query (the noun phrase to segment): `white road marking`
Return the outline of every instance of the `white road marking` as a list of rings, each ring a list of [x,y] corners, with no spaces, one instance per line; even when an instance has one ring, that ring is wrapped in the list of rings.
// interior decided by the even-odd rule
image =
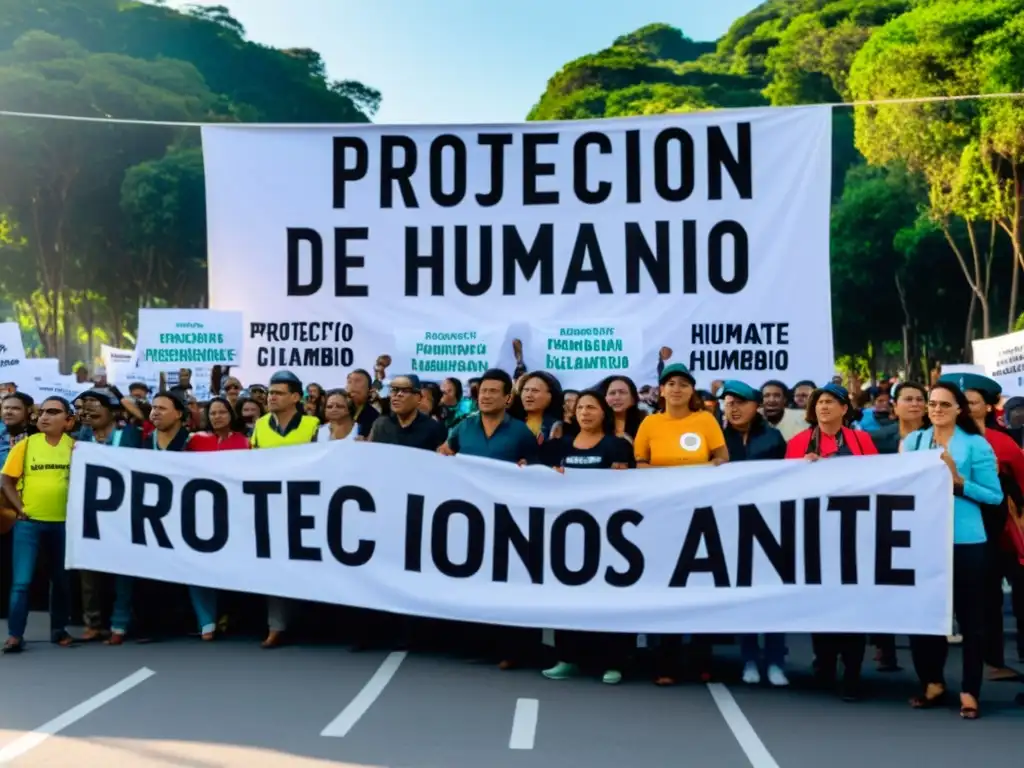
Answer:
[[[75,706],[36,729],[24,734],[0,749],[0,765],[8,764],[44,743],[48,738],[59,733],[96,710],[134,688],[154,675],[154,671],[144,667],[106,689]]]
[[[779,768],[778,764],[760,739],[726,686],[720,683],[708,683],[707,687],[719,711],[747,758],[752,768]]]
[[[342,738],[346,736],[381,694],[394,676],[400,666],[407,656],[407,651],[389,653],[371,678],[340,714],[323,729],[320,735],[324,737]]]
[[[509,742],[509,749],[522,750],[533,750],[539,711],[539,700],[530,698],[518,698],[516,705],[511,734]]]

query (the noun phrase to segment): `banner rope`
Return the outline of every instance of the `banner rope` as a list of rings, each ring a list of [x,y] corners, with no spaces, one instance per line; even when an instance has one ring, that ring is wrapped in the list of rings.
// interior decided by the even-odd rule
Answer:
[[[192,128],[215,127],[272,129],[279,128],[324,127],[335,125],[350,125],[362,127],[391,127],[403,125],[410,126],[415,124],[351,123],[309,123],[205,122],[171,121],[118,118],[106,116],[85,116],[0,110],[0,117],[9,117],[74,122]],[[1024,98],[1024,92],[916,97],[780,106],[773,109],[852,108],[870,106],[905,105],[964,101]],[[724,112],[760,108],[756,107],[733,107],[707,111]],[[574,121],[543,121],[553,123]],[[650,115],[649,117],[664,117],[664,115]],[[494,126],[508,123],[493,123]]]

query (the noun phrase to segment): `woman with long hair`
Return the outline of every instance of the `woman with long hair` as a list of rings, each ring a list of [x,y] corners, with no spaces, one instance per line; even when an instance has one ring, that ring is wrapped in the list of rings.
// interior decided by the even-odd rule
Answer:
[[[960,695],[960,716],[972,721],[980,716],[978,700],[983,677],[985,612],[984,601],[987,561],[986,534],[981,505],[999,505],[1004,495],[999,480],[995,454],[971,415],[967,398],[956,384],[941,381],[929,391],[928,411],[932,426],[911,435],[903,442],[902,451],[942,450],[941,458],[950,471],[953,482],[953,610],[962,638],[962,691]],[[933,708],[944,703],[947,695],[944,673],[948,652],[948,639],[941,636],[912,636],[911,650],[916,672],[924,689],[922,694],[911,699],[911,706],[920,709]]]
[[[332,440],[351,439],[358,439],[358,426],[354,420],[354,406],[350,397],[344,389],[332,389],[326,393],[324,400],[324,410],[325,422],[319,429],[317,435],[317,442],[323,442]]]
[[[534,371],[523,376],[519,381],[520,387],[514,397],[508,414],[524,422],[536,437],[540,447],[540,463],[552,467],[557,460],[557,456],[551,453],[550,442],[559,440],[564,435],[563,406],[564,395],[560,384],[554,376],[544,371]]]
[[[650,415],[641,422],[633,442],[635,459],[639,468],[719,465],[728,461],[729,455],[721,425],[710,412],[704,410],[704,404],[695,391],[695,378],[683,364],[670,364],[662,370],[659,381],[660,393],[664,401],[664,412]],[[662,635],[657,638],[655,684],[660,685],[673,685],[676,681],[678,666],[678,652],[681,642],[680,635]],[[711,644],[707,638],[695,636],[690,651],[701,680],[710,681]]]
[[[615,434],[633,442],[645,415],[639,406],[640,398],[636,385],[630,378],[625,376],[614,375],[606,378],[596,388],[601,391],[615,414]]]
[[[1024,508],[1024,454],[997,420],[995,411],[1002,393],[1002,385],[989,377],[976,374],[954,374],[940,377],[939,383],[956,383],[963,389],[970,414],[981,434],[993,449],[997,463],[997,470],[1004,496],[1000,505],[981,505],[988,544],[989,565],[985,593],[985,659],[989,681],[1017,680],[1021,674],[1006,664],[1004,641],[1004,604],[1003,581],[1007,581],[1011,588],[1013,610],[1018,626],[1017,642],[1020,655],[1024,661],[1024,565],[1024,542],[1019,535],[1018,518]]]
[[[441,421],[441,402],[443,395],[439,385],[433,382],[425,382],[421,384],[420,395],[421,395],[418,410],[428,416],[438,421]]]
[[[440,416],[441,420],[449,431],[458,423],[472,413],[476,407],[472,398],[464,395],[463,383],[457,378],[450,377],[443,380],[441,384]]]
[[[204,452],[228,450],[249,450],[250,444],[241,417],[237,415],[230,401],[225,396],[215,396],[205,406],[205,421],[210,430],[189,435],[185,450],[189,452]],[[217,590],[205,587],[189,586],[188,590],[202,640],[211,641],[215,639],[218,628],[217,612],[218,598]]]
[[[250,438],[255,427],[256,422],[265,414],[265,408],[261,402],[243,395],[236,400],[234,407],[236,413],[242,422],[241,425],[245,434]]]
[[[573,436],[566,436],[558,441],[559,457],[558,469],[628,469],[635,463],[629,442],[615,435],[615,415],[601,391],[590,390],[580,393],[577,399],[575,416],[578,430]],[[604,684],[617,684],[622,680],[621,666],[628,652],[628,642],[634,636],[615,633],[558,631],[556,635],[556,646],[561,660],[553,667],[542,672],[547,679],[560,680],[576,676],[582,667],[601,672]]]

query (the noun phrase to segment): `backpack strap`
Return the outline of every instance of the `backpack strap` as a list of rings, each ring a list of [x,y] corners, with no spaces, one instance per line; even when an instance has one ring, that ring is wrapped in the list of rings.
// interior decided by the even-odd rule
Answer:
[[[921,444],[923,437],[922,431],[917,431],[917,440],[915,446],[915,450],[920,450]]]

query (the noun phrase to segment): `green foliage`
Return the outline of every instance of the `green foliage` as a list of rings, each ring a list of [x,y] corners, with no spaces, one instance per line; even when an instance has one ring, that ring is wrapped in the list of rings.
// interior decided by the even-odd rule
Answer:
[[[1,118],[0,131],[0,294],[14,304],[15,315],[38,336],[38,352],[70,360],[82,345],[90,356],[99,340],[118,344],[127,334],[139,305],[196,306],[206,299],[205,189],[198,133],[195,129]],[[292,122],[366,122],[380,105],[381,93],[353,80],[330,80],[320,54],[308,49],[279,50],[247,41],[244,29],[224,7],[192,6],[182,13],[161,5],[121,0],[0,0],[0,86],[4,110],[178,122],[255,121]]]

